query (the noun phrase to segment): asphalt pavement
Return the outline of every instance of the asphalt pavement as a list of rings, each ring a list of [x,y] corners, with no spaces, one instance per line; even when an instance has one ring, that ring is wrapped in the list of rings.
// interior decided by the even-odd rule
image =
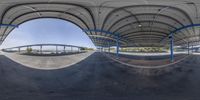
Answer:
[[[0,55],[0,100],[199,100],[200,98],[200,56],[198,55],[191,56],[187,61],[174,65],[175,66],[184,66],[174,71],[160,76],[147,76],[135,74],[130,67],[122,65],[107,58],[103,53],[96,52],[91,55],[85,59],[78,63],[69,67],[59,69],[51,70],[42,70],[30,68],[15,62],[3,55]]]

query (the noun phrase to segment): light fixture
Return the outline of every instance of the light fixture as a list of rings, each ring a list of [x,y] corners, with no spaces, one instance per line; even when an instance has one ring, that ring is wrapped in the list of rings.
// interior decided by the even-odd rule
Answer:
[[[140,25],[139,23],[138,27],[142,27],[141,23]]]

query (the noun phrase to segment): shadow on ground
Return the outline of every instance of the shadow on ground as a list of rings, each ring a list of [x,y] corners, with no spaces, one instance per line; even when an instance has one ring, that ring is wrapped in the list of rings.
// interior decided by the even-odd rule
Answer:
[[[0,54],[0,100],[199,100],[200,96],[200,67],[199,69],[200,61],[200,56],[191,56],[186,62],[182,62],[173,66],[184,66],[170,73],[160,76],[151,76],[151,77],[139,75],[134,74],[132,70],[129,67],[121,65],[111,60],[100,53],[96,52],[84,60],[72,66],[66,68],[53,70],[42,70],[32,69],[14,62],[8,58]]]

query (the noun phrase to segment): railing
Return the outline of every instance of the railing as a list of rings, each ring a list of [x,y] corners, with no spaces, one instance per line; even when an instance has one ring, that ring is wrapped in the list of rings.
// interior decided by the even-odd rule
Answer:
[[[82,52],[84,51],[86,47],[75,46],[73,45],[57,44],[34,44],[32,45],[27,45],[14,47],[2,49],[2,51],[7,52],[13,52],[24,53],[39,54],[63,54],[69,53]],[[44,50],[43,48],[48,46],[55,47],[55,50]],[[58,50],[58,47],[63,47],[63,49],[62,50]],[[33,47],[39,47],[39,49],[33,49]],[[21,50],[23,49],[25,48],[25,50]],[[68,49],[65,48],[69,47],[68,48]]]

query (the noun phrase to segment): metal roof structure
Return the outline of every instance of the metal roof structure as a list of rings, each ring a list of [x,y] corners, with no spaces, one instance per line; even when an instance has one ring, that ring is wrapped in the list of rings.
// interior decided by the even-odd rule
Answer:
[[[115,45],[117,35],[119,38],[119,44],[122,46],[165,46],[169,44],[169,37],[170,33],[174,32],[174,45],[182,45],[188,42],[193,42],[197,45],[200,39],[200,28],[198,27],[200,23],[200,0],[135,0],[0,0],[0,20],[1,24],[0,31],[0,38],[1,44],[11,31],[17,26],[25,22],[33,19],[42,18],[57,18],[69,21],[75,24],[81,28],[89,36],[96,46],[104,46],[111,45]]]

